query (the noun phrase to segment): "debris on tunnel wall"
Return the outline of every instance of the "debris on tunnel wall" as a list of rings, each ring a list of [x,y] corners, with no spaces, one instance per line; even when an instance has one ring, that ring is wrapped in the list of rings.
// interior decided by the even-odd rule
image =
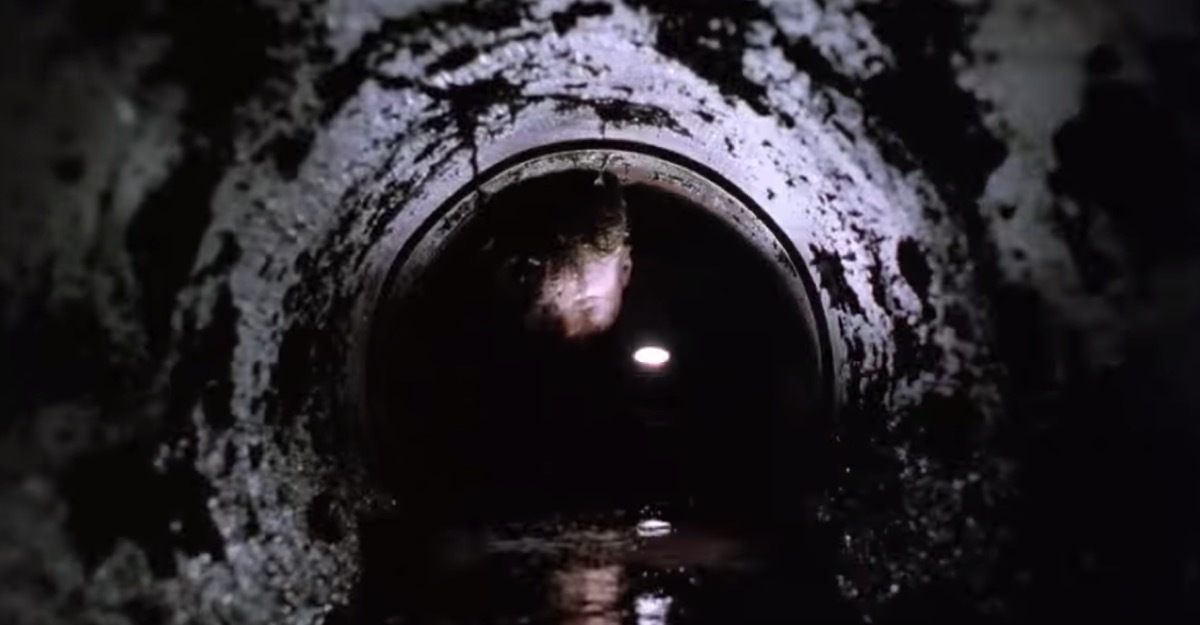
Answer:
[[[351,379],[362,326],[399,250],[398,233],[412,231],[467,182],[528,150],[559,142],[606,140],[676,153],[721,173],[755,204],[812,271],[837,359],[839,405],[819,494],[809,495],[816,529],[839,543],[835,575],[840,596],[859,620],[892,621],[1044,615],[1198,616],[1197,497],[1186,476],[1195,471],[1197,393],[1188,378],[1200,355],[1196,201],[1198,16],[1188,2],[789,0],[482,0],[469,2],[354,0],[162,2],[58,0],[0,6],[0,162],[0,580],[0,620],[7,622],[339,623],[357,592],[360,524],[402,509],[370,479]]]

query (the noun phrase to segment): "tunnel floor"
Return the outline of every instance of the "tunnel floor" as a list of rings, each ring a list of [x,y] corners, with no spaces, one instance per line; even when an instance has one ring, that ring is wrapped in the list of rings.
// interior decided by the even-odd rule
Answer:
[[[379,523],[365,532],[368,568],[357,613],[346,622],[372,623],[537,624],[676,624],[845,622],[849,615],[840,613],[828,571],[797,545],[788,550],[780,540],[745,533],[727,532],[646,506],[637,514],[619,509],[595,515],[565,514],[536,520],[419,530],[406,530],[401,523]],[[674,524],[658,517],[677,518]]]
[[[700,623],[829,621],[837,612],[829,557],[833,545],[806,530],[805,494],[814,484],[817,377],[809,363],[813,343],[769,261],[714,216],[663,190],[633,185],[625,189],[634,266],[619,317],[611,330],[585,341],[565,341],[530,331],[487,283],[493,278],[479,258],[496,224],[469,229],[448,248],[395,319],[382,320],[392,330],[374,362],[376,388],[381,388],[384,456],[380,476],[401,502],[395,518],[378,520],[363,529],[364,572],[357,621],[397,623]],[[596,174],[574,174],[543,180],[496,196],[491,203],[521,207],[566,197]],[[637,364],[631,354],[647,344],[670,350],[670,362],[657,368]]]

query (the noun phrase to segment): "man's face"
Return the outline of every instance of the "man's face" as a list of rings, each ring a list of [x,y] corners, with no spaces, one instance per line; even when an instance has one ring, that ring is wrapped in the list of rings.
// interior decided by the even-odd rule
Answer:
[[[622,246],[613,252],[585,252],[564,262],[551,263],[542,274],[527,321],[531,326],[552,330],[569,339],[580,339],[602,333],[613,326],[621,310],[623,291],[631,275],[631,256],[628,246]]]

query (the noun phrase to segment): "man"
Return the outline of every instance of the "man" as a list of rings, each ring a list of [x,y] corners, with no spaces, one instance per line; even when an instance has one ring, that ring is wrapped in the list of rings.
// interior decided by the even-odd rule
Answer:
[[[490,264],[498,269],[494,276],[499,290],[518,306],[527,328],[572,340],[587,339],[612,328],[620,312],[624,289],[628,284],[632,269],[627,212],[619,182],[610,173],[570,172],[528,181],[491,198],[484,216],[493,235],[484,250]]]

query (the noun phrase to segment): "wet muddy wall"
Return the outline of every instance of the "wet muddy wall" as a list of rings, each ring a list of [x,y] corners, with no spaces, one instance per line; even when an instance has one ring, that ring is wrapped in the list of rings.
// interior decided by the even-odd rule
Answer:
[[[1003,620],[1038,614],[1200,615],[1197,394],[1192,378],[1200,363],[1200,214],[1197,210],[1199,17],[1184,1],[838,0],[672,2],[667,0],[438,2],[430,0],[9,2],[0,5],[0,202],[0,616],[14,623],[334,622],[356,585],[358,523],[394,507],[365,471],[349,376],[355,331],[387,262],[388,236],[412,217],[405,207],[438,202],[458,184],[523,147],[564,139],[604,138],[685,150],[732,178],[769,213],[811,267],[840,357],[838,414],[821,495],[809,503],[819,529],[841,543],[836,581],[848,605],[873,620],[989,615]]]

